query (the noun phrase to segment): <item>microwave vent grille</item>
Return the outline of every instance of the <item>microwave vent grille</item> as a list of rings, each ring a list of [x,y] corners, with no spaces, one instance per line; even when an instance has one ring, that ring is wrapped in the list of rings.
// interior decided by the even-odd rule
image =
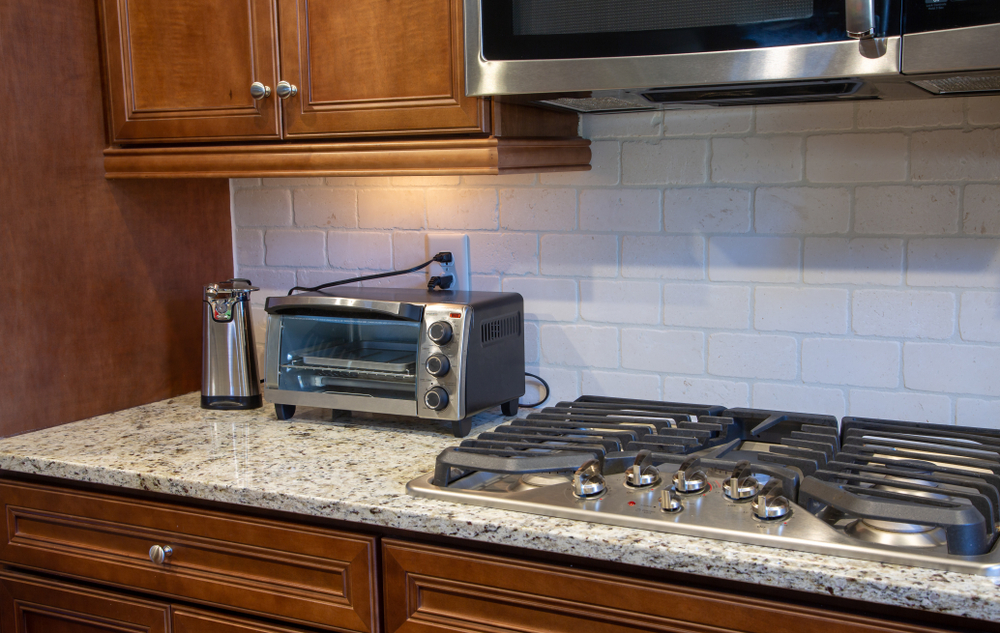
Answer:
[[[918,81],[912,81],[913,84],[934,94],[955,94],[1000,91],[1000,75],[985,76],[959,76]]]
[[[520,312],[506,316],[497,318],[484,322],[481,327],[482,339],[483,344],[487,344],[512,336],[516,336],[520,334],[520,328],[521,317]]]

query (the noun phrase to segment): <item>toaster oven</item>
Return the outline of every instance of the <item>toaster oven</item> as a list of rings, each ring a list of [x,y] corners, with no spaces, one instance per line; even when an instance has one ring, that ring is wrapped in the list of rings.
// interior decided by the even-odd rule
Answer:
[[[298,405],[450,421],[456,437],[463,437],[471,431],[470,415],[498,405],[510,416],[517,412],[518,400],[524,393],[524,367],[523,300],[519,294],[475,291],[435,291],[388,288],[338,288],[334,291],[305,293],[284,297],[269,297],[266,302],[267,324],[263,397],[274,404],[278,419],[290,419]]]

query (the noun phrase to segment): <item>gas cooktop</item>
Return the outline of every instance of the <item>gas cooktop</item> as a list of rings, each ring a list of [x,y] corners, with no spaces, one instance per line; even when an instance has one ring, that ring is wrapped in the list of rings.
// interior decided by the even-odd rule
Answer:
[[[411,495],[606,524],[991,576],[1000,575],[1000,549],[996,544],[1000,520],[1000,430],[848,417],[840,422],[833,416],[679,403],[584,396],[503,424],[440,453],[434,472],[411,481],[406,488]]]

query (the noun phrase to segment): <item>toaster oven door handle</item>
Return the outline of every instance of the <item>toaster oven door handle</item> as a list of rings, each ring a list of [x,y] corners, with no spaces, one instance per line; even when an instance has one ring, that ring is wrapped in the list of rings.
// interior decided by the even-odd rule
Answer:
[[[421,321],[423,317],[423,311],[422,306],[410,303],[337,297],[294,296],[288,297],[272,297],[268,298],[265,311],[272,314],[293,313],[299,310],[307,310],[312,311],[319,310],[328,311],[333,314],[339,311],[351,311],[355,313],[367,311],[382,314],[386,314],[412,321]]]

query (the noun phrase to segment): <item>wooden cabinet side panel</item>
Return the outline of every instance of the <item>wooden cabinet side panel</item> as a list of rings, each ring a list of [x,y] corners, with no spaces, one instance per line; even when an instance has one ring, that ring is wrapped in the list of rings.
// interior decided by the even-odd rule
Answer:
[[[383,554],[386,632],[391,633],[425,633],[461,630],[488,631],[534,631],[550,633],[624,633],[640,631],[783,633],[818,631],[828,633],[932,633],[941,629],[911,625],[826,609],[808,607],[702,589],[695,589],[528,562],[384,539]]]
[[[485,133],[489,128],[488,100],[465,97],[461,0],[413,0],[403,3],[389,3],[376,0],[338,1],[334,0],[279,0],[281,78],[298,87],[298,93],[282,102],[285,137],[290,138],[414,134]]]
[[[156,0],[101,0],[113,143],[133,142],[279,138],[278,105],[275,95],[255,102],[250,95],[250,86],[255,80],[273,88],[276,81],[276,25],[271,1],[182,0],[171,2]]]
[[[66,491],[29,484],[2,482],[0,491],[4,517],[0,562],[38,569],[120,586],[304,622],[361,631],[378,630],[375,538],[152,502],[121,499],[107,495]],[[171,546],[173,554],[160,566],[149,560],[148,549],[155,544]]]
[[[107,592],[77,587],[67,583],[35,578],[9,571],[0,571],[0,633],[166,633],[170,631],[168,605],[149,600],[126,597]]]

